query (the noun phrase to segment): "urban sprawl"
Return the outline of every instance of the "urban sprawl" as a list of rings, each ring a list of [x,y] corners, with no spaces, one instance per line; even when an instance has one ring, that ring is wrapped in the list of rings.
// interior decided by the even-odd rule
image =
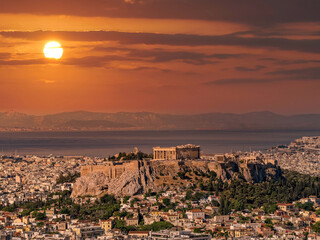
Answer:
[[[317,178],[320,172],[320,137],[304,137],[294,141],[287,146],[277,146],[265,152],[240,152],[221,154],[203,154],[199,146],[187,145],[167,148],[155,147],[152,155],[141,153],[136,147],[132,153],[122,153],[106,158],[97,158],[77,156],[0,156],[0,239],[137,239],[193,239],[197,240],[222,239],[319,239],[320,227],[320,192],[317,192]],[[198,161],[209,166],[208,171],[203,171],[201,167],[182,168],[176,173],[165,169],[157,175],[152,171],[154,182],[161,182],[162,190],[141,188],[143,191],[136,190],[125,185],[121,193],[125,191],[135,193],[131,195],[120,194],[119,189],[114,190],[116,194],[110,194],[111,188],[120,181],[130,168],[142,168],[140,160],[144,162],[159,162],[159,168],[166,168],[160,163],[165,161],[176,162],[178,167],[181,161],[190,162],[194,165]],[[290,198],[277,202],[264,198],[258,201],[259,195],[252,200],[248,199],[243,203],[237,199],[233,201],[225,196],[231,196],[232,186],[236,184],[247,191],[263,192],[263,181],[269,181],[271,185],[281,188],[280,184],[290,184],[281,178],[277,179],[268,179],[269,171],[274,171],[273,176],[278,176],[278,167],[284,175],[291,171],[298,176],[307,175],[316,182],[308,187],[305,182],[295,179],[291,181],[301,182],[302,196],[299,192]],[[79,179],[100,171],[108,178],[113,180],[107,189],[102,188],[104,183],[87,184],[88,195],[73,192],[75,184],[83,185]],[[246,167],[252,176],[252,182],[244,181],[248,177],[241,175]],[[270,190],[270,199],[278,199],[276,195],[282,192]],[[98,185],[98,195],[93,195],[91,190]],[[267,170],[260,174],[261,165]],[[299,182],[292,189],[300,189]],[[139,179],[135,186],[141,184]],[[162,172],[168,171],[168,176]]]

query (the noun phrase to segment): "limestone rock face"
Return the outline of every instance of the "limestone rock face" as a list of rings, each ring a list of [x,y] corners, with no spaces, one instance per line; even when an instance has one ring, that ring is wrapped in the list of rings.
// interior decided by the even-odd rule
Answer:
[[[145,192],[149,189],[155,188],[154,184],[153,184],[155,177],[150,166],[141,166],[136,170],[132,170],[124,172],[119,178],[109,179],[104,173],[100,172],[93,172],[79,178],[74,185],[71,197],[75,197],[87,195],[100,195],[106,193],[113,194],[117,196],[130,196]]]
[[[104,191],[104,189],[108,182],[106,177],[104,173],[100,172],[94,172],[87,175],[83,176],[79,178],[78,179],[74,185],[71,197],[90,195],[94,196],[102,194]]]
[[[109,182],[108,187],[108,193],[123,196],[127,196],[125,195],[131,196],[137,194],[142,193],[149,189],[153,189],[154,188],[154,184],[153,184],[155,176],[152,172],[152,168],[149,166],[143,166],[138,170],[134,170],[126,172],[125,172],[117,179],[113,179]]]
[[[135,162],[135,167],[126,168],[125,171],[113,178],[108,173],[104,173],[103,168],[99,168],[87,173],[79,178],[74,185],[72,195],[74,197],[89,195],[98,196],[106,193],[118,196],[132,196],[138,194],[142,194],[150,190],[157,192],[158,191],[172,189],[179,190],[182,186],[186,187],[196,183],[192,180],[186,180],[182,185],[171,181],[169,185],[159,181],[159,177],[170,179],[177,178],[178,172],[185,172],[200,171],[204,172],[215,171],[216,177],[224,182],[232,179],[239,178],[243,179],[248,182],[260,182],[272,179],[277,180],[282,176],[281,169],[276,165],[270,164],[266,164],[262,162],[250,162],[245,163],[240,161],[233,161],[217,162],[202,160],[186,160],[184,161],[141,161]],[[116,163],[121,165],[122,163]]]
[[[273,165],[252,164],[248,164],[244,174],[245,178],[247,181],[260,182],[273,179],[276,180],[278,180],[279,179],[281,175],[281,171],[280,168],[276,167],[273,167]]]

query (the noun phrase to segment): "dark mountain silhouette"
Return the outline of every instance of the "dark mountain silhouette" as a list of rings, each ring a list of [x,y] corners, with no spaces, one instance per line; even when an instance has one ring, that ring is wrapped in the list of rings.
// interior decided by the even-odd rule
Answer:
[[[180,115],[162,114],[147,112],[141,112],[131,113],[127,112],[111,113],[102,113],[94,112],[79,111],[75,112],[68,112],[39,116],[13,112],[0,113],[0,129],[3,131],[19,130],[50,131],[87,130],[140,129],[170,129],[174,130],[201,129],[224,130],[320,130],[320,114],[312,114],[285,116],[269,112],[254,112],[242,114],[222,113],[213,113],[189,115]]]

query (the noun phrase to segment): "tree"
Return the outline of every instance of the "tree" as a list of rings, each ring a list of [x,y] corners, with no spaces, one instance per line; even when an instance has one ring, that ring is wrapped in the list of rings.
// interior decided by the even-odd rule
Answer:
[[[312,224],[312,227],[311,227],[314,232],[319,233],[320,233],[320,221],[316,222],[313,226]]]
[[[285,224],[289,227],[292,227],[293,225],[293,223],[289,221]]]
[[[117,202],[114,196],[115,195],[110,195],[106,194],[100,198],[101,203],[107,203],[111,205],[115,204]]]
[[[170,199],[166,198],[163,199],[163,204],[167,206],[168,208],[171,204],[171,203]]]
[[[307,202],[303,204],[303,209],[309,211],[314,211],[314,206],[313,208],[314,203],[310,202]]]
[[[122,212],[118,212],[114,213],[114,216],[118,216],[122,218],[123,217],[124,217],[128,216],[129,218],[129,216],[128,212],[124,211],[120,211]]]
[[[62,208],[59,213],[62,214],[68,214],[69,215],[70,214],[70,210],[67,208]]]
[[[226,215],[229,214],[230,210],[230,203],[228,199],[223,195],[222,195],[220,199],[219,213],[222,215]]]
[[[245,223],[249,221],[250,219],[250,217],[245,217],[242,215],[240,215],[239,218],[240,222],[239,220],[240,223]]]
[[[129,200],[131,196],[125,196],[123,199],[123,203],[126,204],[128,203],[128,199]]]
[[[211,201],[211,202],[213,206],[219,207],[218,206],[220,205],[218,201],[214,200]]]
[[[272,224],[272,220],[269,218],[268,217],[265,221],[266,224]]]
[[[43,227],[44,226],[44,222],[38,222],[37,225],[37,227]]]
[[[115,219],[114,224],[114,228],[119,229],[124,232],[127,232],[126,223],[124,220]]]
[[[235,200],[233,204],[233,208],[238,211],[242,210],[243,208],[244,210],[244,201],[240,200]]]
[[[274,213],[277,209],[277,204],[269,204],[267,203],[263,205],[263,208],[265,212],[269,214]]]
[[[179,178],[183,180],[186,179],[190,179],[187,175],[186,177],[186,172],[179,171],[177,174],[178,174]]]
[[[158,221],[160,222],[155,222],[149,225],[147,225],[141,226],[141,230],[144,231],[159,231],[165,229],[169,229],[173,227],[173,225],[171,223],[163,221]]]
[[[46,214],[43,212],[39,212],[35,211],[32,213],[32,217],[33,217],[37,220],[42,220],[46,219]]]
[[[303,208],[303,204],[301,202],[297,202],[295,205],[296,208],[298,209],[302,209]]]
[[[216,172],[212,171],[209,172],[210,180],[211,181],[215,180],[217,176]]]
[[[31,215],[29,214],[33,211],[29,209],[25,209],[21,212],[21,216],[26,216]]]
[[[80,177],[80,172],[71,173],[69,172],[68,171],[67,175],[60,174],[56,181],[58,183],[56,184],[69,183],[73,183],[77,180],[76,179]]]

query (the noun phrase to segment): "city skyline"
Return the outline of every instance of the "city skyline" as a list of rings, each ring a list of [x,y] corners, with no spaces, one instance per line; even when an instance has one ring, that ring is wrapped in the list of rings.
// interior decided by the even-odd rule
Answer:
[[[213,112],[238,113],[268,111],[286,115],[320,113],[318,105],[320,98],[318,92],[320,88],[319,54],[320,38],[320,20],[317,10],[320,6],[318,1],[312,0],[307,4],[299,0],[270,1],[261,3],[250,0],[241,2],[233,0],[226,1],[158,0],[125,0],[63,1],[45,2],[37,0],[15,1],[3,0],[0,5],[0,84],[2,91],[0,98],[0,112],[14,111],[37,115],[81,110],[97,112],[152,112],[178,114],[192,114]],[[63,49],[63,55],[60,60],[44,58],[43,49],[49,41],[58,41]]]

